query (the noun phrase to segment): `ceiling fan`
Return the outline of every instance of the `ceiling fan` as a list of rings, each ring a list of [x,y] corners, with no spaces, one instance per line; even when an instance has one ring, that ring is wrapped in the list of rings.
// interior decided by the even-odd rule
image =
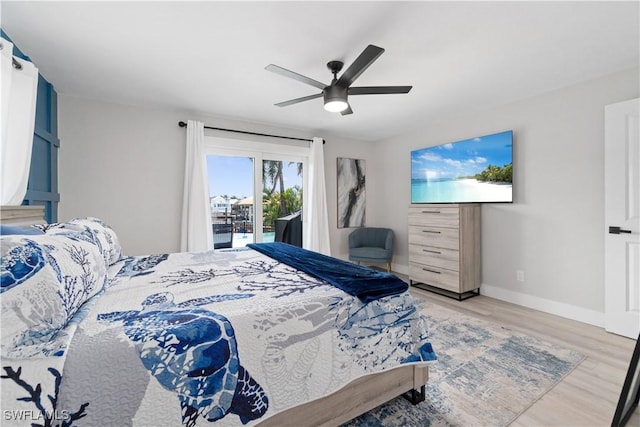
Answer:
[[[274,104],[277,106],[282,107],[318,98],[324,96],[324,108],[331,112],[340,112],[343,116],[354,113],[348,102],[348,95],[389,94],[401,94],[408,93],[413,86],[387,86],[355,87],[351,86],[360,75],[383,53],[385,49],[369,44],[358,57],[338,79],[337,74],[342,70],[344,63],[336,60],[328,62],[327,66],[334,76],[330,85],[325,84],[318,81],[273,64],[268,65],[265,69],[315,87],[323,91],[319,93]]]

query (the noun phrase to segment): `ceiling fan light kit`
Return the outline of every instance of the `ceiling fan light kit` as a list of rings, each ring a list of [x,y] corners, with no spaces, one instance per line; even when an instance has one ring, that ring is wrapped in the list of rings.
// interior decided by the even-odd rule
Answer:
[[[324,102],[324,106],[325,110],[332,112],[341,112],[347,109],[349,105],[347,101],[347,89],[339,86],[329,86],[323,90]]]
[[[331,61],[326,65],[333,74],[331,85],[326,85],[313,79],[283,68],[273,64],[268,65],[265,69],[315,87],[321,89],[321,93],[294,99],[274,104],[277,106],[282,107],[318,98],[323,96],[325,110],[332,112],[340,112],[343,116],[354,113],[348,102],[348,95],[385,94],[399,94],[408,93],[413,86],[385,86],[363,87],[350,87],[355,81],[385,50],[373,45],[368,45],[364,50],[341,76],[337,79],[337,73],[341,71],[344,64],[340,61]]]

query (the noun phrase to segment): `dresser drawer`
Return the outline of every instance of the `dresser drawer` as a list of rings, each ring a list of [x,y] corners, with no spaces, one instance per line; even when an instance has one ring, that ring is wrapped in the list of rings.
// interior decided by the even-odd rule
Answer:
[[[460,289],[459,272],[425,265],[410,263],[410,279],[418,282],[459,293]]]
[[[455,207],[442,207],[438,206],[430,207],[428,205],[423,207],[409,207],[408,225],[425,225],[437,227],[446,227],[459,228],[459,208]]]
[[[460,253],[456,250],[428,246],[424,246],[409,244],[409,258],[410,262],[432,266],[457,271],[459,270]]]
[[[410,244],[423,245],[450,249],[455,250],[459,250],[459,233],[458,229],[450,228],[443,228],[428,226],[419,226],[409,225],[408,229],[409,233],[408,239]]]

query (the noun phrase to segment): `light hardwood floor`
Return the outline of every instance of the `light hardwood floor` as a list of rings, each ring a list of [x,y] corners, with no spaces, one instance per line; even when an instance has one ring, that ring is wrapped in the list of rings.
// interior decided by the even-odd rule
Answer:
[[[410,288],[413,295],[481,319],[501,324],[512,329],[538,338],[557,345],[567,347],[586,355],[586,359],[557,385],[525,411],[513,422],[511,426],[610,426],[635,343],[633,340],[605,332],[604,329],[480,295],[461,302],[432,293],[415,288]],[[640,426],[640,413],[637,407],[627,426]]]

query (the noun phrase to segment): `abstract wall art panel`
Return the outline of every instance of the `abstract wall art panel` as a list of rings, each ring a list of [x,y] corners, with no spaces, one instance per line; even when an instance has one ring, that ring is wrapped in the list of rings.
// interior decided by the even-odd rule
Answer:
[[[365,160],[342,158],[337,158],[337,196],[338,218],[337,222],[338,228],[365,227],[365,206],[366,208],[365,195],[366,169]]]

